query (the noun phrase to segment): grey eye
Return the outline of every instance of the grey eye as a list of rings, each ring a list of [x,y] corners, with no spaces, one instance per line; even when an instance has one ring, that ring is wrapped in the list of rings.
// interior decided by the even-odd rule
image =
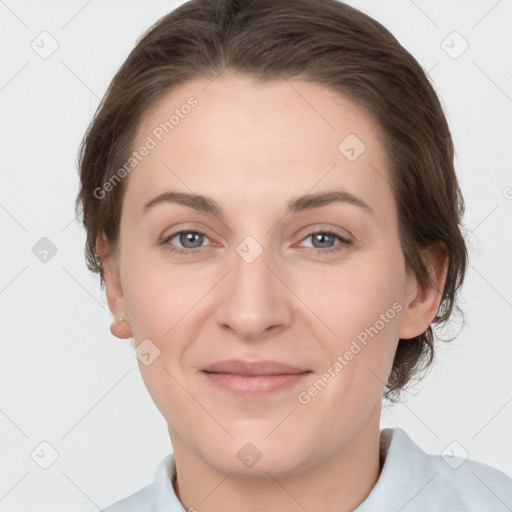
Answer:
[[[177,235],[179,239],[180,244],[185,248],[191,249],[201,247],[204,240],[204,235],[200,233],[196,232],[182,232]]]
[[[313,242],[313,247],[318,248],[332,247],[334,243],[337,236],[329,233],[318,232],[309,236]],[[315,245],[315,242],[318,242],[319,245]]]

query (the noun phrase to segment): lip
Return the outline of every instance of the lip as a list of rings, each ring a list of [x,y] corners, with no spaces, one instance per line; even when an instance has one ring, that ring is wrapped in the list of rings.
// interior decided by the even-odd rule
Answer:
[[[247,361],[232,359],[214,363],[203,368],[201,373],[206,376],[209,382],[222,390],[243,398],[262,398],[297,385],[306,376],[310,374],[311,370],[297,367],[275,361]]]
[[[269,360],[259,361],[246,361],[238,359],[230,359],[211,364],[202,369],[205,372],[217,373],[234,374],[248,376],[277,375],[286,375],[303,373],[311,370],[305,368],[301,368],[276,361]]]

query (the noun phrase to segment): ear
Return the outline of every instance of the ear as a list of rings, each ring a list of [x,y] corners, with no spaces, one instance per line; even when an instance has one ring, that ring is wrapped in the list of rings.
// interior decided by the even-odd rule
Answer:
[[[430,276],[436,287],[429,284],[423,286],[418,284],[416,277],[411,273],[408,274],[406,290],[407,292],[406,301],[400,327],[399,335],[401,339],[410,339],[422,334],[426,331],[436,315],[440,305],[448,268],[448,256],[443,242],[435,242],[427,248],[423,250],[423,256]]]
[[[129,322],[118,322],[119,317],[127,320],[126,313],[125,301],[121,284],[120,275],[117,261],[112,249],[112,245],[103,232],[99,232],[96,241],[96,250],[101,260],[104,273],[104,278],[106,295],[109,308],[115,318],[110,329],[112,334],[121,339],[132,338],[132,334]]]

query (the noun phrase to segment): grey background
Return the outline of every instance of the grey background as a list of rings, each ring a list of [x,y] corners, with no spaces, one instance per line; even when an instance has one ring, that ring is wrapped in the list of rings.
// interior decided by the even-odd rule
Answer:
[[[172,449],[164,421],[145,388],[128,340],[118,340],[109,333],[111,318],[97,278],[87,271],[83,255],[84,231],[75,220],[73,206],[78,187],[76,156],[79,142],[111,78],[135,44],[136,38],[150,25],[181,2],[146,0],[118,2],[111,0],[24,1],[0,0],[0,134],[2,145],[0,172],[0,231],[2,239],[0,258],[0,325],[1,331],[0,386],[0,511],[96,511],[152,482],[157,463]],[[472,259],[461,299],[467,323],[453,342],[438,347],[437,365],[402,405],[384,408],[382,426],[401,426],[426,452],[468,455],[511,474],[512,390],[510,376],[512,338],[508,322],[512,313],[512,275],[509,262],[512,245],[512,177],[510,154],[512,127],[512,1],[475,1],[403,0],[380,2],[375,0],[349,2],[384,23],[429,73],[442,100],[456,144],[456,167],[467,205],[466,222]],[[51,248],[44,263],[37,256],[42,247]],[[59,44],[54,54],[42,56],[53,44]],[[40,467],[51,462],[52,449],[59,455],[47,469]],[[451,333],[459,332],[457,317]]]

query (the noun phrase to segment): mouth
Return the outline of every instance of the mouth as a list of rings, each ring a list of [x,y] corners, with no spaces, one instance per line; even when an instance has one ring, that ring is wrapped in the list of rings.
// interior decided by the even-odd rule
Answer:
[[[211,364],[202,369],[201,373],[205,376],[211,384],[233,395],[245,398],[261,398],[295,386],[312,372],[309,369],[293,366],[275,361],[258,361],[252,362],[232,359]]]

